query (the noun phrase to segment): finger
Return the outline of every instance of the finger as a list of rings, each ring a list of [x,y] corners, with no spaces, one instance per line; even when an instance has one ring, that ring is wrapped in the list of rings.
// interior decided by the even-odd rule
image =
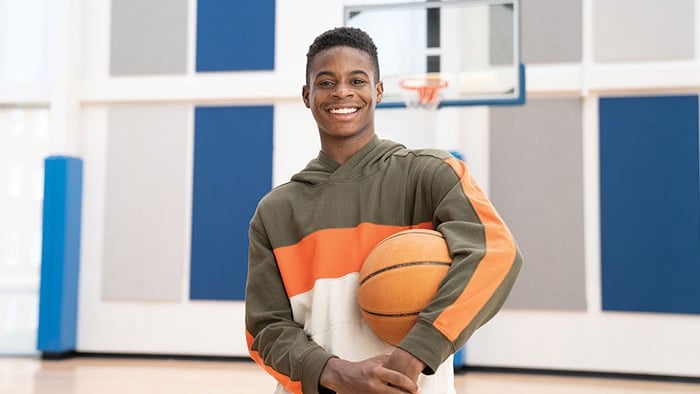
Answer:
[[[404,375],[396,371],[388,369],[384,369],[382,372],[381,379],[387,384],[392,387],[396,388],[405,392],[414,394],[419,392],[419,388],[416,382]]]
[[[388,386],[390,391],[390,393],[412,394],[420,394],[420,386],[415,386],[417,387],[416,391],[408,391],[405,389],[390,385]]]

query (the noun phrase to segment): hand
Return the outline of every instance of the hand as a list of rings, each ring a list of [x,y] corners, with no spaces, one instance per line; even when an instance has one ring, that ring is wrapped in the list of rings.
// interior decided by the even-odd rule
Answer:
[[[366,394],[379,393],[402,394],[406,393],[417,394],[419,389],[414,380],[394,370],[386,368],[383,364],[389,359],[389,355],[382,355],[358,362],[352,362],[335,358],[329,359],[320,376],[320,384],[340,394]]]

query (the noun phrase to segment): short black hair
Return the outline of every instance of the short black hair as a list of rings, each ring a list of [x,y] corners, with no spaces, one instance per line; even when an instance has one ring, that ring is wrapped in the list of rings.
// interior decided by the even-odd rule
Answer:
[[[327,31],[318,36],[309,47],[307,55],[306,72],[306,84],[309,85],[309,77],[310,65],[317,54],[322,51],[328,49],[338,46],[345,46],[354,48],[365,52],[369,55],[374,67],[375,77],[375,83],[379,81],[380,77],[377,48],[372,39],[368,34],[359,28],[349,27],[338,27]]]

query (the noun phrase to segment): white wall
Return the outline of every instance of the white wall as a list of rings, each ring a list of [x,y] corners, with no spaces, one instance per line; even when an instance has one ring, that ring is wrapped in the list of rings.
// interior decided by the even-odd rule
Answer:
[[[35,354],[37,322],[38,318],[38,297],[41,253],[41,220],[43,196],[43,159],[53,149],[53,139],[49,132],[50,101],[48,85],[49,35],[47,2],[43,0],[30,0],[22,2],[7,0],[0,0],[0,282],[0,354]]]

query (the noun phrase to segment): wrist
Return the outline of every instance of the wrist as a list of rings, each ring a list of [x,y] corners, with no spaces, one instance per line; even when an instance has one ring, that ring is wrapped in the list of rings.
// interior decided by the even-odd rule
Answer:
[[[425,367],[425,363],[408,352],[400,348],[396,348],[392,353],[385,364],[386,367],[400,372],[407,376],[413,380],[416,381],[418,377]]]
[[[319,387],[332,390],[336,390],[338,386],[337,384],[340,378],[340,371],[342,367],[342,360],[336,357],[328,359],[321,372],[319,379]],[[322,393],[324,390],[318,390]]]

